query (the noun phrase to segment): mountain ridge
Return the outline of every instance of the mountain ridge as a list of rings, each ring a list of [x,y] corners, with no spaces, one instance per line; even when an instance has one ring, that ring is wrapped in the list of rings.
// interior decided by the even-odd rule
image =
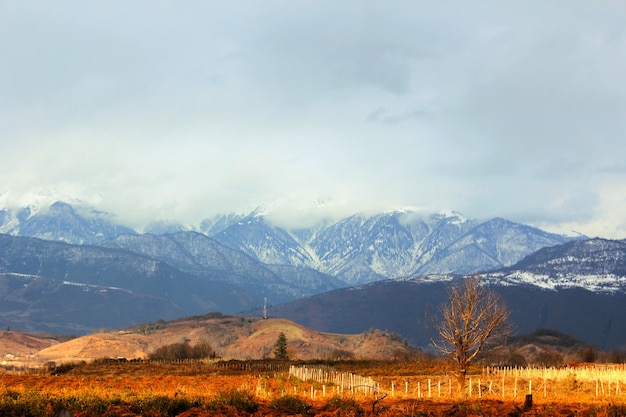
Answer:
[[[50,209],[0,215],[1,227],[14,227],[16,220],[41,227],[10,229],[18,233],[34,233],[54,240],[0,234],[0,320],[13,327],[65,333],[86,333],[98,328],[119,327],[135,322],[218,311],[230,314],[259,308],[267,298],[274,311],[287,311],[287,305],[297,306],[321,327],[331,311],[343,321],[340,332],[365,330],[374,327],[412,334],[416,343],[428,341],[396,322],[414,312],[411,301],[423,307],[442,298],[446,284],[461,275],[481,273],[485,281],[512,295],[515,308],[533,316],[526,323],[544,327],[551,324],[566,326],[556,315],[578,317],[579,311],[568,311],[568,302],[591,309],[577,319],[582,323],[592,316],[607,329],[603,334],[589,324],[585,331],[599,344],[621,343],[615,313],[623,310],[614,304],[626,292],[625,241],[565,237],[500,218],[483,221],[468,219],[454,212],[425,216],[408,210],[372,215],[356,215],[307,229],[283,229],[271,223],[260,210],[246,216],[230,215],[204,222],[205,233],[189,230],[160,234],[125,233],[106,224],[108,216],[95,213],[99,222],[89,223],[81,211],[61,202]],[[73,235],[81,244],[69,244],[76,222],[84,226]],[[356,297],[374,287],[381,294]],[[388,304],[396,308],[394,315],[381,308]],[[337,309],[334,302],[353,303]],[[602,304],[600,310],[592,311],[595,302]],[[98,241],[87,245],[85,236]],[[306,305],[312,298],[319,306]],[[165,224],[163,230],[174,230]]]
[[[267,223],[262,216],[240,218],[233,224],[220,228],[220,232],[210,236],[225,245],[241,251],[266,263],[300,265],[304,264],[338,278],[351,285],[418,274],[447,273],[460,273],[464,274],[511,265],[527,255],[543,247],[557,245],[577,238],[553,234],[528,226],[498,218],[482,222],[466,219],[457,213],[430,215],[425,219],[417,214],[403,211],[370,216],[354,215],[324,227],[314,233],[288,233]],[[264,242],[260,246],[254,242]]]
[[[514,265],[508,267],[482,274],[485,279],[492,282],[496,282],[500,285],[522,285],[527,284],[552,290],[568,288],[583,288],[589,291],[613,293],[620,292],[626,292],[626,240],[613,240],[597,238],[568,242],[559,246],[543,248],[527,256]]]
[[[474,275],[502,296],[510,311],[512,320],[519,332],[527,333],[539,328],[551,328],[571,335],[603,348],[626,348],[626,284],[626,240],[612,240],[595,238],[582,241],[573,241],[557,246],[544,248],[527,256],[513,266]],[[390,279],[332,291],[270,307],[270,314],[287,318],[319,331],[358,332],[366,325],[396,332],[418,346],[426,346],[431,343],[425,311],[435,311],[447,298],[446,288],[464,277],[460,275],[440,274]]]
[[[318,331],[353,333],[372,328],[383,329],[398,334],[416,346],[430,347],[430,337],[434,336],[427,312],[434,313],[447,297],[446,289],[456,278],[450,276],[449,280],[423,280],[393,279],[375,282],[356,287],[335,290],[269,307],[269,316],[286,318]],[[540,328],[549,328],[564,332],[602,348],[626,348],[626,324],[622,319],[626,314],[626,293],[605,293],[593,292],[579,287],[567,288],[556,291],[529,285],[519,286],[493,286],[493,290],[502,296],[509,309],[517,333],[528,333]]]
[[[84,333],[100,327],[116,327],[159,318],[173,319],[182,315],[197,314],[219,310],[232,313],[261,304],[261,300],[241,287],[217,280],[211,280],[180,271],[159,260],[127,251],[90,245],[74,245],[35,238],[19,237],[0,234],[0,319],[9,326],[26,330],[50,331],[57,333]]]
[[[543,247],[557,245],[577,238],[554,234],[529,226],[499,218],[482,221],[468,219],[456,212],[451,212],[426,215],[409,210],[405,210],[369,215],[357,214],[332,222],[321,223],[314,227],[286,229],[275,225],[267,219],[265,210],[258,209],[246,215],[228,214],[203,220],[194,230],[184,230],[172,223],[155,223],[154,229],[173,234],[180,232],[200,232],[228,248],[241,252],[263,264],[308,268],[333,277],[347,286],[418,274],[447,273],[459,273],[464,274],[510,266],[525,256]],[[88,215],[84,216],[67,203],[55,202],[46,210],[40,208],[33,214],[26,208],[16,211],[3,210],[0,215],[0,231],[13,235],[37,237],[71,243],[107,245],[121,235],[139,235],[133,230],[108,222],[110,215],[83,209]]]
[[[210,275],[212,280],[219,280],[245,287],[262,297],[269,297],[278,302],[309,295],[345,286],[344,283],[332,277],[305,267],[297,267],[289,265],[274,265],[264,264],[242,252],[229,248],[201,233],[190,231],[161,235],[124,235],[102,242],[100,246],[122,249],[160,260],[182,271],[203,277]]]

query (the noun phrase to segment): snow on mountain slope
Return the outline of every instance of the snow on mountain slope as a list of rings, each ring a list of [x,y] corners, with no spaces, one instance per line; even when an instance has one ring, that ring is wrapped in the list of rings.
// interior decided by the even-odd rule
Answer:
[[[247,215],[227,214],[202,221],[198,228],[171,223],[156,222],[148,229],[158,234],[180,230],[198,230],[231,250],[238,251],[263,264],[307,268],[335,277],[343,285],[352,285],[418,274],[449,273],[466,274],[509,266],[542,247],[557,245],[576,238],[547,233],[539,229],[497,218],[485,221],[467,219],[455,211],[429,215],[408,210],[370,215],[354,215],[335,222],[320,223],[314,227],[289,229],[278,227],[268,220],[265,209],[258,209]],[[112,216],[83,208],[78,211],[68,204],[56,202],[48,208],[0,210],[0,232],[79,244],[95,244],[123,235],[135,234],[134,230],[111,223]]]
[[[435,246],[436,250],[431,259],[423,263],[416,272],[421,274],[444,273],[461,273],[465,274],[480,271],[484,271],[511,265],[533,252],[547,246],[552,246],[563,243],[572,239],[562,236],[548,233],[538,229],[499,218],[495,218],[482,223],[472,222],[463,234],[448,245]],[[444,236],[455,237],[454,231],[448,231]]]
[[[301,246],[291,234],[284,230],[274,226],[265,221],[263,216],[254,214],[242,218],[211,237],[224,245],[241,251],[264,263],[282,265],[290,265],[298,267],[310,266],[315,263],[306,249]]]
[[[485,280],[502,285],[531,285],[546,289],[555,290],[569,288],[582,288],[590,291],[615,293],[626,291],[626,240],[609,240],[596,238],[587,240],[569,242],[562,245],[544,248],[530,255],[511,267],[485,274]]]
[[[354,215],[310,233],[289,232],[271,225],[262,215],[249,216],[222,230],[215,238],[225,245],[242,251],[268,264],[307,266],[336,277],[348,284],[352,285],[417,274],[450,273],[464,274],[504,267],[513,264],[525,256],[543,247],[562,243],[572,238],[547,233],[535,228],[501,219],[494,219],[484,222],[467,219],[455,212],[425,216],[409,211],[401,211],[370,216]]]
[[[160,260],[182,271],[213,280],[228,282],[244,287],[261,297],[269,297],[274,303],[338,288],[344,285],[341,281],[312,269],[287,265],[267,265],[240,251],[225,246],[201,233],[193,232],[180,232],[175,234],[157,235],[124,235],[102,243],[106,247],[124,249]]]
[[[112,215],[89,209],[78,210],[66,203],[57,201],[46,208],[40,208],[26,207],[14,210],[3,209],[0,213],[0,232],[16,236],[35,237],[46,240],[59,241],[76,244],[94,244],[106,239],[112,238],[121,234],[132,234],[137,233],[130,228],[118,225],[111,221]]]

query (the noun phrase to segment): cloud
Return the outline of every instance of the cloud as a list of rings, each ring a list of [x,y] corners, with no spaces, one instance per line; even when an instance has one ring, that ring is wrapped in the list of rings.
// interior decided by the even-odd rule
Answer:
[[[260,204],[272,207],[275,217],[290,220],[338,216],[355,212],[415,206],[435,211],[453,209],[472,217],[500,216],[557,229],[574,227],[584,233],[623,237],[626,233],[623,216],[624,178],[626,83],[624,3],[610,0],[600,4],[584,1],[545,3],[531,1],[517,4],[485,2],[410,2],[393,5],[379,1],[313,2],[159,2],[148,6],[131,2],[5,2],[0,4],[0,113],[0,174],[1,190],[22,200],[34,192],[50,190],[92,202],[138,227],[159,218],[192,223],[218,213],[250,210]]]

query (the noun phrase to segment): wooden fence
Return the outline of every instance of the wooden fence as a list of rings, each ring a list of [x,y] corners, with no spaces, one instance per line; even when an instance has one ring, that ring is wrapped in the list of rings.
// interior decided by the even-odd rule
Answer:
[[[619,396],[625,394],[622,389],[626,384],[626,364],[605,364],[597,365],[589,365],[558,368],[552,367],[519,367],[487,368],[483,369],[483,376],[499,376],[503,381],[508,378],[514,380],[514,394],[516,394],[518,381],[527,381],[528,390],[529,394],[534,392],[544,397],[548,397],[548,391],[555,386],[561,385],[561,391],[576,391],[591,390],[595,397],[602,397]],[[532,387],[535,380],[535,388]]]
[[[594,366],[561,368],[484,368],[481,374],[473,375],[467,379],[464,390],[460,391],[459,383],[453,376],[431,377],[410,376],[402,379],[395,377],[380,377],[380,381],[350,373],[341,373],[326,367],[294,366],[289,367],[289,375],[304,381],[315,382],[322,391],[321,395],[343,395],[347,393],[369,395],[388,395],[392,397],[420,399],[432,399],[465,396],[474,398],[513,399],[523,399],[528,393],[539,399],[544,398],[549,399],[570,398],[574,396],[604,400],[626,400],[626,365],[598,365]],[[311,385],[303,392],[313,398],[321,393]]]
[[[372,378],[360,376],[355,374],[338,372],[326,367],[291,366],[289,369],[289,375],[297,378],[303,381],[314,381],[322,386],[322,395],[324,398],[327,394],[327,390],[334,395],[341,395],[349,391],[352,395],[359,394],[374,394],[378,392],[378,386]],[[317,394],[311,385],[311,397],[314,398]]]
[[[588,365],[561,367],[489,367],[483,368],[483,375],[487,375],[516,376],[529,379],[549,379],[559,381],[574,378],[580,381],[594,381],[598,380],[613,381],[626,380],[626,364],[590,364]]]

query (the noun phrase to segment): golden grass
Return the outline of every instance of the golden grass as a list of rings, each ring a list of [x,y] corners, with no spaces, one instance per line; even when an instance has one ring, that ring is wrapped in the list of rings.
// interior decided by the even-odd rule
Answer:
[[[417,363],[389,363],[377,362],[336,364],[339,370],[372,377],[377,385],[376,393],[364,394],[345,388],[341,393],[333,382],[326,385],[311,380],[303,381],[290,377],[286,371],[230,370],[197,363],[176,364],[122,363],[111,362],[106,364],[84,364],[57,375],[47,372],[17,374],[4,372],[0,374],[0,402],[39,399],[38,413],[46,407],[52,410],[54,404],[69,404],[79,416],[104,415],[104,410],[113,407],[123,407],[127,416],[142,415],[138,404],[154,404],[161,401],[168,410],[150,409],[153,416],[185,414],[173,414],[171,402],[185,400],[177,407],[196,407],[198,416],[216,414],[212,404],[226,393],[240,392],[250,396],[261,407],[263,415],[281,414],[272,408],[278,397],[293,396],[309,404],[313,415],[340,415],[335,411],[327,411],[334,399],[353,400],[365,414],[371,414],[374,407],[377,414],[389,417],[431,415],[524,415],[523,405],[531,380],[533,400],[532,415],[580,414],[602,416],[611,414],[618,415],[626,410],[626,392],[616,391],[616,382],[611,383],[612,392],[608,392],[608,379],[604,383],[605,390],[596,392],[596,381],[591,370],[576,369],[556,370],[540,374],[538,370],[526,374],[510,372],[504,374],[476,367],[471,372],[472,392],[459,390],[453,375],[445,367],[429,364],[428,373],[422,373],[424,367]],[[246,415],[253,414],[240,410],[229,415]],[[504,380],[504,397],[501,389]],[[16,415],[39,415],[24,413]],[[349,403],[337,403],[344,406]]]

